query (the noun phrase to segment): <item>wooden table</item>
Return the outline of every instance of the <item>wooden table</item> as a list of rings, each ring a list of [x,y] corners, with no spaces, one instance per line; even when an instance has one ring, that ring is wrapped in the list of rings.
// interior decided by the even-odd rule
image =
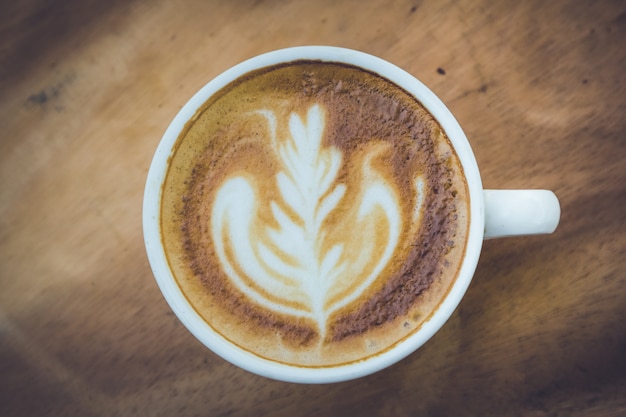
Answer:
[[[153,416],[350,416],[626,416],[626,3],[622,1],[388,1],[138,1],[30,0],[1,3],[0,19],[0,415]],[[474,280],[464,300],[444,328],[420,350],[389,369],[355,381],[329,385],[296,385],[263,379],[228,364],[202,346],[175,318],[158,290],[145,255],[141,225],[142,194],[148,167],[161,135],[182,104],[205,83],[230,66],[262,52],[300,44],[327,44],[363,50],[400,65],[431,87],[451,109],[471,139],[487,188],[549,188],[562,200],[562,222],[554,235],[487,241]]]

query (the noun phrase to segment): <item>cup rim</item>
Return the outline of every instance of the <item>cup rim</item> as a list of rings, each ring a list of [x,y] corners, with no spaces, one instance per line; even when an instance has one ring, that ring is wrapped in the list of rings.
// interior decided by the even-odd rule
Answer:
[[[148,172],[144,194],[142,218],[145,245],[150,265],[157,283],[165,299],[178,318],[199,341],[222,358],[250,372],[273,379],[289,382],[304,383],[326,383],[350,380],[377,372],[396,363],[415,351],[430,339],[448,320],[460,302],[471,282],[482,247],[484,232],[484,205],[482,184],[476,160],[469,143],[459,124],[450,111],[438,97],[417,78],[390,62],[364,52],[331,46],[298,46],[265,53],[246,60],[226,70],[206,84],[186,102],[171,122],[159,142]],[[448,136],[461,162],[466,178],[470,199],[469,210],[470,220],[465,253],[458,275],[447,295],[428,320],[419,327],[415,332],[383,352],[357,362],[323,368],[305,367],[276,362],[263,358],[234,345],[217,332],[197,314],[179,288],[171,271],[161,242],[160,225],[160,209],[162,186],[167,170],[169,158],[180,133],[199,108],[216,92],[242,75],[255,69],[298,60],[315,60],[350,64],[378,74],[396,84],[414,96],[437,120]]]

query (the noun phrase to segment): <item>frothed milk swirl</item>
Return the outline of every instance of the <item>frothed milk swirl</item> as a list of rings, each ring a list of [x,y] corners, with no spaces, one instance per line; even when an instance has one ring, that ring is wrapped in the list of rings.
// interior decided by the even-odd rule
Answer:
[[[212,328],[237,345],[264,358],[301,366],[325,367],[360,360],[386,350],[415,331],[430,316],[453,283],[463,255],[468,223],[468,193],[460,164],[446,136],[432,116],[409,94],[380,76],[349,65],[311,61],[298,61],[253,71],[220,90],[197,113],[179,136],[163,189],[162,214],[163,243],[176,280],[190,303]]]

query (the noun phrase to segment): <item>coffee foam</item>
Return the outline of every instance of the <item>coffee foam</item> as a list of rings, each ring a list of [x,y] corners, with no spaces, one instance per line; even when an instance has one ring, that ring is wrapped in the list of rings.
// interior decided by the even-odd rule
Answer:
[[[460,167],[444,133],[428,113],[415,100],[389,82],[361,70],[340,65],[306,62],[257,72],[235,82],[207,103],[180,137],[164,189],[162,230],[170,264],[185,295],[212,327],[239,346],[270,359],[305,366],[331,366],[380,352],[414,331],[427,318],[451,285],[461,258],[465,239],[467,192]]]

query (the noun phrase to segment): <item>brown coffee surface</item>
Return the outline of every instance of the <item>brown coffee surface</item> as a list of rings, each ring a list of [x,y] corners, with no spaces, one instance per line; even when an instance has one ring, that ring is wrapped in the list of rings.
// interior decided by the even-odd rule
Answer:
[[[298,61],[251,72],[223,88],[203,105],[178,138],[164,185],[161,210],[163,242],[172,271],[185,297],[210,326],[231,342],[261,357],[298,366],[327,367],[357,361],[385,351],[415,332],[431,316],[453,283],[463,258],[469,219],[469,195],[460,163],[445,133],[430,113],[411,95],[379,75],[344,64],[310,61]]]

